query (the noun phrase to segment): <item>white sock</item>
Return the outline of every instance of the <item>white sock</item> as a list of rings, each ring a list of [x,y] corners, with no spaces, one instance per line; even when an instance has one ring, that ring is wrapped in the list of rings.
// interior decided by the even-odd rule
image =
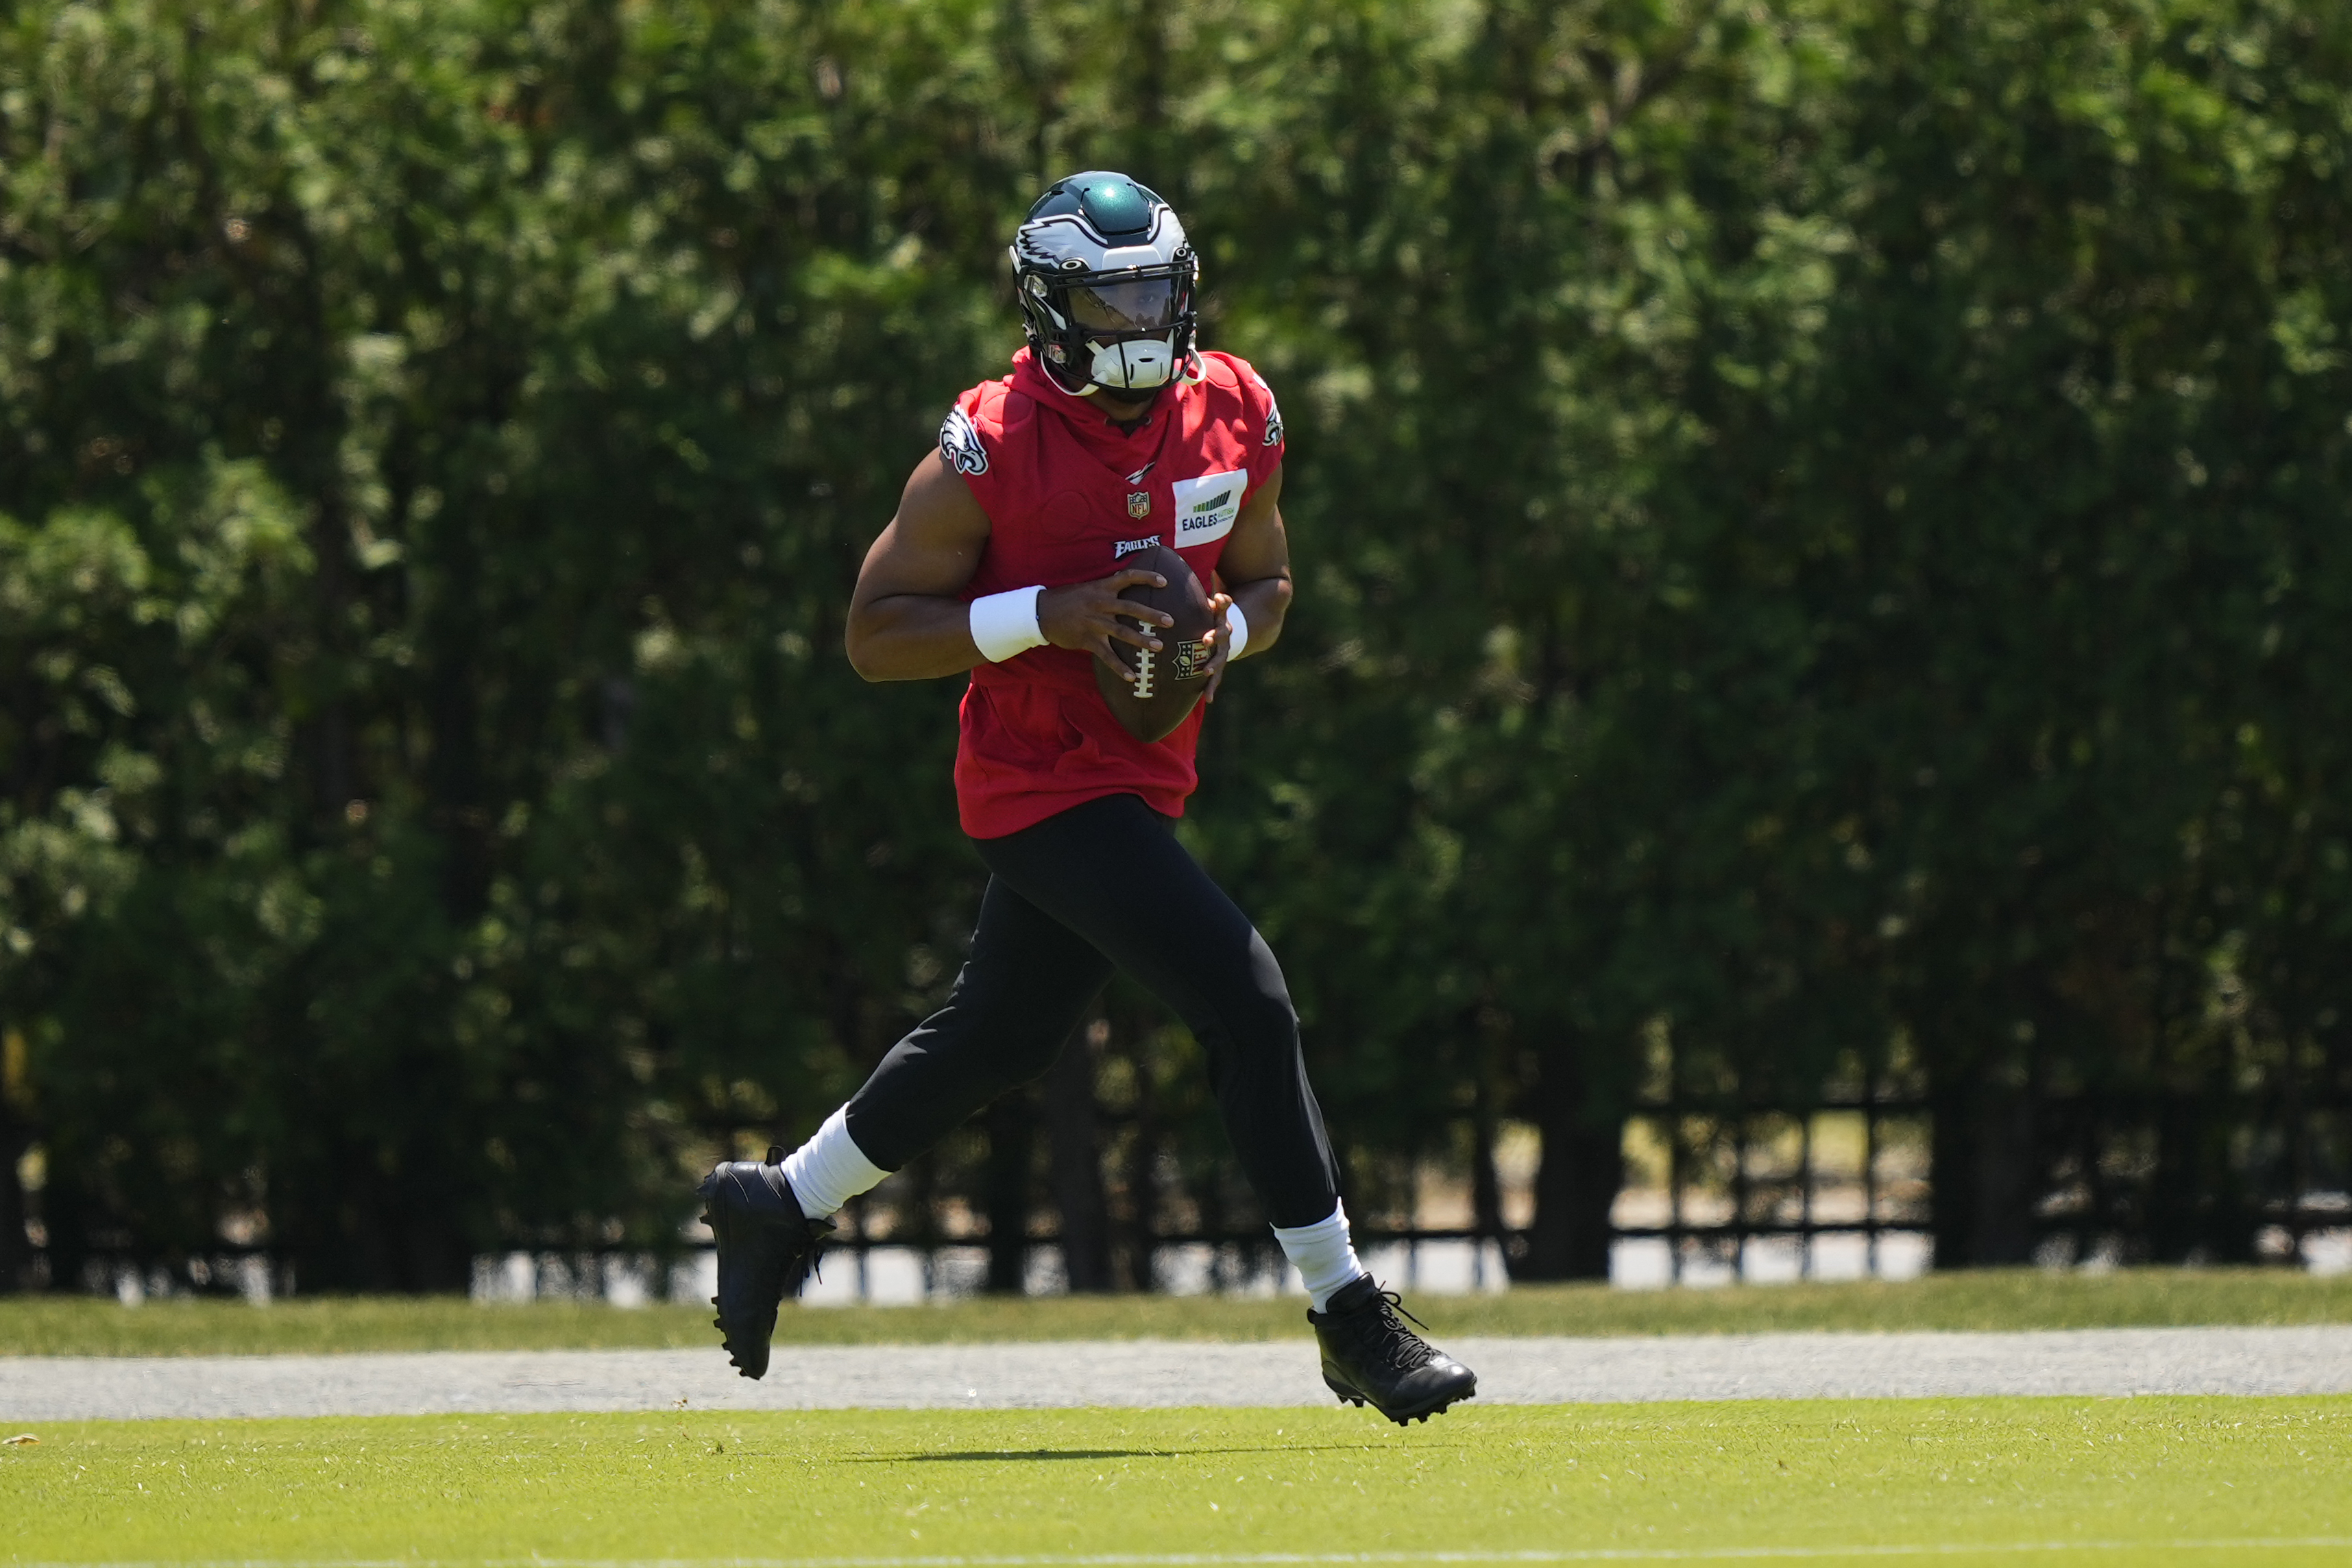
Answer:
[[[845,1107],[835,1111],[811,1139],[783,1161],[783,1174],[807,1218],[826,1219],[837,1212],[849,1199],[876,1186],[890,1174],[873,1164],[855,1144],[846,1127]]]
[[[1272,1228],[1274,1235],[1293,1265],[1298,1270],[1315,1312],[1324,1312],[1332,1295],[1364,1273],[1351,1246],[1344,1207],[1337,1205],[1331,1216],[1317,1224],[1293,1228]]]

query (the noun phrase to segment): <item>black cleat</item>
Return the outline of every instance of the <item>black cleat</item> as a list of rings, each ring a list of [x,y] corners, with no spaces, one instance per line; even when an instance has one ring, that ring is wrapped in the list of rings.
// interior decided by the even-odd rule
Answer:
[[[806,1219],[781,1170],[783,1150],[772,1145],[765,1162],[730,1162],[718,1165],[698,1188],[707,1206],[702,1218],[716,1238],[719,1294],[711,1299],[729,1356],[742,1376],[759,1380],[767,1369],[779,1304],[785,1296],[796,1296],[812,1271],[821,1240],[835,1228],[830,1221]]]
[[[1323,1376],[1328,1387],[1343,1402],[1360,1406],[1368,1403],[1399,1426],[1445,1411],[1453,1403],[1475,1396],[1476,1375],[1406,1327],[1399,1295],[1381,1290],[1369,1275],[1360,1277],[1330,1297],[1327,1312],[1307,1313],[1320,1343]]]

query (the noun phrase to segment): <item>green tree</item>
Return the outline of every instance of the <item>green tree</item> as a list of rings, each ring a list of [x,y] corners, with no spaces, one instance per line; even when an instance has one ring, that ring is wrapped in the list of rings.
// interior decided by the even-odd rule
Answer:
[[[1659,1069],[1723,1116],[1911,1073],[1934,1104],[1940,1261],[2028,1256],[2053,1198],[2150,1256],[2247,1256],[2281,1197],[2341,1176],[2343,1135],[2305,1112],[2347,1095],[2345,723],[2346,22],[2302,0],[2133,0],[2095,10],[2000,0],[1627,0],[898,5],[336,1],[299,10],[54,2],[0,7],[0,1278],[15,1277],[16,1155],[38,1142],[53,1276],[71,1284],[94,1247],[193,1256],[241,1223],[294,1260],[306,1285],[447,1288],[490,1246],[674,1245],[693,1167],[735,1142],[806,1132],[952,977],[982,872],[952,828],[950,687],[865,688],[835,653],[846,585],[948,402],[1017,341],[998,258],[1026,200],[1072,167],[1124,165],[1175,199],[1205,247],[1209,341],[1253,358],[1282,396],[1301,603],[1280,656],[1239,670],[1211,723],[1189,835],[1284,954],[1360,1218],[1402,1217],[1417,1161],[1467,1160],[1486,1224],[1496,1124],[1532,1119],[1546,1143],[1526,1275],[1604,1270],[1622,1119]],[[1179,1030],[1117,988],[1083,1069],[1003,1112],[908,1179],[908,1224],[946,1196],[987,1207],[1008,1280],[1045,1182],[1087,1207],[1096,1278],[1116,1231],[1130,1282],[1171,1211],[1239,1228],[1250,1218]]]

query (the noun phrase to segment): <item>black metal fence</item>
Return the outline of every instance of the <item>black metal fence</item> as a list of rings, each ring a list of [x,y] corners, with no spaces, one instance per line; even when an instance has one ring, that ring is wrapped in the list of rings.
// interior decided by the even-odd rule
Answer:
[[[1886,1091],[1825,1094],[1810,1104],[1768,1104],[1700,1094],[1661,1093],[1642,1103],[1623,1124],[1627,1177],[1612,1210],[1613,1274],[1622,1282],[1907,1274],[1930,1264],[1934,1222],[1933,1104],[1910,1085]],[[2136,1260],[2159,1162],[2147,1131],[2180,1109],[2165,1096],[2044,1096],[2037,1105],[2032,1158],[2041,1188],[2032,1217],[2038,1261],[2054,1266]],[[2250,1247],[2227,1260],[2294,1266],[2309,1260],[2314,1239],[2335,1235],[2352,1265],[2352,1200],[2345,1178],[2348,1107],[2314,1099],[2288,1107],[2271,1101],[2196,1110],[2244,1128],[2226,1166],[2234,1186],[2222,1195]],[[993,1238],[969,1203],[926,1179],[853,1203],[831,1250],[867,1300],[878,1257],[914,1260],[925,1297],[977,1288]],[[658,1297],[688,1293],[707,1241],[689,1232],[664,1248],[550,1245],[525,1240],[477,1264],[478,1293]],[[226,1244],[161,1255],[103,1243],[85,1255],[75,1287],[130,1299],[160,1291],[238,1294],[257,1300],[299,1291],[299,1270],[262,1244]],[[1160,1223],[1127,1236],[1141,1254],[1132,1277],[1161,1288],[1265,1289],[1281,1279],[1284,1260],[1262,1226]],[[1530,1239],[1525,1179],[1507,1183],[1496,1224],[1430,1223],[1417,1194],[1406,1211],[1362,1217],[1356,1227],[1360,1252],[1401,1249],[1408,1278],[1423,1249],[1467,1249],[1470,1286],[1496,1286]],[[1023,1237],[1023,1249],[1050,1254],[1060,1239],[1050,1225]],[[36,1224],[32,1284],[53,1284]],[[1128,1218],[1173,1217],[1179,1205],[1128,1205]],[[1458,1170],[1435,1176],[1463,1185]]]

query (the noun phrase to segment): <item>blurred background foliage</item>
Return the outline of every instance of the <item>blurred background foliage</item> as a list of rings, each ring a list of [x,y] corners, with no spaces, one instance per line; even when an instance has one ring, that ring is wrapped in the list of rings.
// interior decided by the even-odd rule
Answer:
[[[1497,1123],[1541,1129],[1536,1214],[1512,1264],[1530,1278],[1604,1271],[1622,1118],[1664,1055],[1677,1093],[1792,1106],[1862,1083],[1929,1107],[1940,1265],[2022,1260],[2054,1193],[2088,1186],[2131,1256],[2247,1258],[2267,1204],[2343,1181],[2352,977],[2352,536],[2346,528],[2352,304],[2352,15],[2313,0],[1579,0],[797,3],[793,0],[0,0],[0,1280],[26,1277],[21,1155],[38,1149],[47,1278],[75,1283],[95,1248],[170,1258],[248,1239],[299,1262],[305,1288],[462,1288],[474,1253],[507,1245],[673,1245],[701,1161],[812,1129],[952,977],[982,874],[951,813],[954,684],[864,687],[836,651],[855,566],[956,391],[1000,371],[1017,340],[1002,247],[1035,191],[1077,167],[1126,168],[1173,199],[1204,249],[1208,342],[1252,358],[1283,397],[1300,603],[1279,654],[1242,669],[1210,724],[1190,838],[1284,954],[1359,1213],[1393,1212],[1414,1161],[1466,1161],[1489,1229]],[[913,1233],[950,1197],[1017,1229],[1034,1208],[1092,1228],[1080,1283],[1133,1283],[1168,1181],[1205,1228],[1249,1222],[1181,1033],[1117,987],[1067,1066],[914,1171]]]

